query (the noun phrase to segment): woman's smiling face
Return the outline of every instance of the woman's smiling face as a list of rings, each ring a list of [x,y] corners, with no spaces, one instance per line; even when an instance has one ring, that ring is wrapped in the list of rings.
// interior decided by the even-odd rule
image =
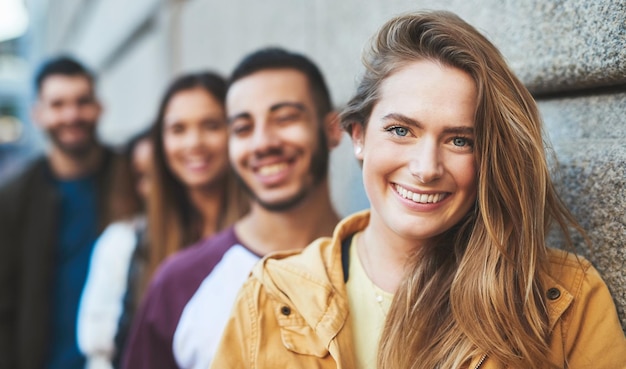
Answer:
[[[224,176],[228,168],[228,135],[224,107],[209,93],[200,87],[176,93],[169,102],[164,116],[163,143],[166,161],[171,171],[182,183],[186,188],[204,188],[216,185]]]
[[[388,236],[422,244],[449,229],[461,220],[474,204],[477,190],[476,167],[473,149],[477,93],[473,79],[464,71],[427,60],[421,60],[406,65],[385,79],[381,86],[379,99],[373,109],[366,128],[359,125],[353,125],[352,135],[357,157],[363,161],[363,177],[365,188],[371,204],[370,226]]]

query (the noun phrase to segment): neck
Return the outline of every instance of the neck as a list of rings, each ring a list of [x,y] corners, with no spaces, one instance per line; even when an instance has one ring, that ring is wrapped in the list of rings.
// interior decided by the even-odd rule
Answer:
[[[264,255],[276,251],[293,250],[302,249],[317,238],[331,236],[335,226],[340,219],[332,207],[327,181],[325,180],[300,203],[290,210],[277,212],[269,211],[255,202],[252,203],[250,213],[236,223],[235,228],[238,236],[244,244],[257,254]]]
[[[395,234],[390,235],[380,232],[376,228],[376,222],[371,219],[369,224],[363,231],[357,241],[357,249],[360,261],[367,275],[374,284],[386,292],[395,293],[401,282],[404,277],[410,255],[415,249],[416,245],[415,241],[408,241],[400,238]]]
[[[61,179],[74,179],[83,177],[96,171],[102,161],[104,153],[104,149],[99,145],[93,147],[88,153],[80,157],[71,156],[55,147],[52,147],[48,155],[49,160],[52,171],[55,177]]]
[[[202,239],[212,235],[218,231],[219,216],[221,212],[222,201],[224,192],[222,188],[214,187],[208,188],[197,188],[189,189],[188,193],[190,200],[195,208],[201,215],[203,223],[202,226]]]

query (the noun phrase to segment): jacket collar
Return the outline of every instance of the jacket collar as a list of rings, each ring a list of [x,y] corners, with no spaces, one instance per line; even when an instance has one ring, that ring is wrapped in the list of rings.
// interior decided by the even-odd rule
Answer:
[[[331,239],[325,238],[317,240],[300,253],[296,251],[271,254],[254,267],[252,273],[264,286],[269,294],[279,299],[281,303],[294,308],[314,331],[320,340],[342,367],[352,367],[353,359],[350,355],[352,351],[342,352],[338,347],[351,347],[351,334],[338,335],[341,330],[346,328],[349,306],[341,261],[341,240],[365,228],[369,222],[369,211],[362,211],[345,219],[338,224]],[[332,340],[338,340],[334,346]],[[289,260],[282,260],[289,256]],[[308,293],[301,293],[304,289]]]

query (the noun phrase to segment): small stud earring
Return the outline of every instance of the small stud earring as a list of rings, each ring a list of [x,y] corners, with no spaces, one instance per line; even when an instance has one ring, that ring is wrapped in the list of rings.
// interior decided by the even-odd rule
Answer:
[[[362,150],[362,147],[361,146],[357,146],[355,150],[355,152],[358,156],[361,152]]]

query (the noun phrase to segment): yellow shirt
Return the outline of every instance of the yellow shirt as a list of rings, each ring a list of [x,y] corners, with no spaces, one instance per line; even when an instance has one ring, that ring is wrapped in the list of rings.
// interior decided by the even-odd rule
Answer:
[[[368,277],[362,265],[357,252],[356,241],[361,234],[361,232],[354,235],[350,248],[349,278],[346,284],[350,311],[349,317],[353,330],[353,338],[357,369],[375,369],[379,342],[385,319],[393,298],[393,294],[384,291],[375,285]]]

